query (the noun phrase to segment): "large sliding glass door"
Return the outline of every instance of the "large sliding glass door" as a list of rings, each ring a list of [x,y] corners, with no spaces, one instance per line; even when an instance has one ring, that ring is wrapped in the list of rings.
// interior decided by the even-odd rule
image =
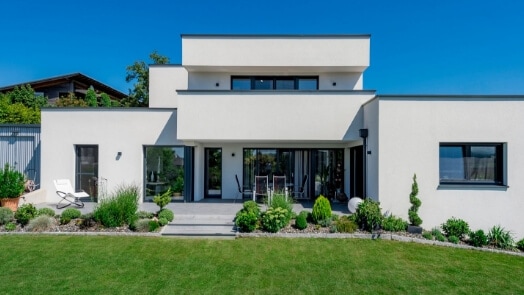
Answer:
[[[305,175],[308,175],[308,181],[305,188],[305,195],[309,198],[316,197],[321,194],[329,198],[334,198],[337,192],[343,192],[344,161],[343,160],[344,153],[343,149],[268,149],[246,148],[244,150],[243,183],[244,187],[252,187],[254,182],[254,177],[260,175],[269,177],[270,181],[274,175],[279,176],[286,176],[286,182],[290,184],[290,189],[297,190],[302,186],[302,181]]]
[[[172,192],[173,200],[183,200],[186,179],[184,171],[185,166],[184,147],[180,146],[147,146],[145,149],[144,182],[144,201],[152,201],[153,197],[156,195],[164,193],[170,188]]]

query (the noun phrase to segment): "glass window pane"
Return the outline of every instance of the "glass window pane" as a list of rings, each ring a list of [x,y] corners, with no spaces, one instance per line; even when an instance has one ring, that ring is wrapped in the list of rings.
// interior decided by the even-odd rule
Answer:
[[[255,88],[253,89],[260,90],[272,90],[273,88],[273,80],[271,79],[267,79],[261,78],[263,79],[256,79],[255,82]]]
[[[182,193],[184,189],[184,147],[152,147],[146,147],[146,161],[144,178],[145,190],[144,201],[151,201],[154,196],[165,192],[170,188],[175,197]]]
[[[232,81],[232,90],[250,90],[251,88],[251,79],[247,78],[234,78]]]
[[[440,170],[440,181],[464,181],[465,179],[464,163],[463,148],[460,146],[440,146],[439,152],[440,154],[439,160]]]
[[[317,79],[311,78],[302,78],[298,80],[298,89],[301,90],[317,90],[318,88],[318,83]]]
[[[473,181],[485,181],[494,182],[496,177],[496,146],[470,146],[470,156],[466,158],[465,163],[466,161],[466,176],[468,180]]]
[[[279,79],[277,80],[276,81],[276,89],[281,90],[294,90],[295,86],[294,87],[295,81],[291,79]]]

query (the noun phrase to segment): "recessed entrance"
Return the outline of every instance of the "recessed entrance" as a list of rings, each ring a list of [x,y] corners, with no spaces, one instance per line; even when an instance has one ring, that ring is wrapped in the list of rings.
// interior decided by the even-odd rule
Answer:
[[[222,198],[222,148],[206,148],[205,151],[205,198]]]

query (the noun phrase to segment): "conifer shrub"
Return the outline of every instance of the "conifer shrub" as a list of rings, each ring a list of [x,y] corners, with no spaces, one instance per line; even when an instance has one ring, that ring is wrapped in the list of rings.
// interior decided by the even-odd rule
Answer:
[[[355,221],[359,227],[363,230],[371,232],[381,226],[383,217],[380,207],[379,208],[380,203],[367,198],[362,202],[359,205],[354,215]]]
[[[411,205],[411,206],[408,211],[408,216],[410,224],[414,226],[420,226],[422,223],[422,219],[419,217],[418,212],[420,205],[421,207],[421,202],[418,198],[417,196],[419,191],[418,188],[418,184],[416,178],[416,174],[414,174],[413,178],[412,189],[409,197]]]
[[[295,222],[295,227],[300,230],[306,229],[308,225],[307,220],[307,213],[306,211],[302,211],[299,215],[297,215]]]
[[[313,206],[312,215],[313,221],[317,224],[318,224],[323,220],[329,219],[332,215],[332,211],[329,200],[322,195],[320,195],[315,201],[314,205]]]

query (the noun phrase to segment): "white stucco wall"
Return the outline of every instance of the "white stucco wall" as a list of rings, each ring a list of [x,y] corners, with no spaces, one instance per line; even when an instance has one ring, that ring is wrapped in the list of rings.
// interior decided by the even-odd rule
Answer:
[[[223,35],[219,36],[207,35],[182,35],[182,64],[192,71],[204,68],[227,69],[250,67],[259,67],[263,68],[280,67],[303,67],[331,68],[331,72],[335,69],[342,71],[362,71],[369,66],[370,46],[370,35],[321,36],[243,36]]]
[[[380,153],[379,152],[380,145],[379,144],[379,134],[382,130],[379,130],[379,122],[380,118],[379,109],[379,103],[377,99],[374,99],[363,106],[364,120],[363,128],[368,129],[367,148],[366,154],[367,168],[367,182],[366,197],[376,200],[378,200],[380,183],[379,174],[380,169],[379,160]]]
[[[171,145],[182,144],[176,140],[176,111],[171,109],[95,108],[78,108],[72,109],[54,108],[42,109],[41,140],[42,144],[41,153],[42,158],[41,187],[47,191],[46,202],[59,202],[53,183],[53,179],[69,178],[75,186],[75,145],[98,145],[99,159],[99,176],[107,179],[107,187],[109,192],[122,183],[134,183],[143,188],[143,145]],[[117,152],[122,152],[122,156],[117,159]]]
[[[203,142],[208,141],[263,141],[267,140],[284,141],[346,141],[358,139],[358,131],[362,123],[353,121],[362,104],[373,97],[373,92],[330,92],[304,91],[282,92],[246,92],[222,91],[198,92],[198,91],[179,92],[178,138],[182,140]]]
[[[177,108],[178,104],[177,95],[177,90],[184,90],[188,89],[188,74],[185,68],[184,68],[179,65],[149,65],[149,108]]]
[[[380,144],[379,197],[382,208],[407,219],[407,214],[413,174],[416,173],[419,186],[419,197],[423,203],[419,212],[423,222],[422,226],[427,229],[440,225],[452,217],[460,218],[468,222],[471,228],[488,230],[495,225],[500,225],[511,231],[520,238],[524,237],[524,218],[522,214],[524,210],[524,153],[524,139],[521,130],[515,126],[524,126],[524,98],[462,97],[457,98],[447,97],[401,98],[381,97],[379,104],[380,115],[379,136]],[[507,143],[507,184],[510,188],[488,189],[477,188],[449,189],[439,189],[439,142],[456,142],[475,143],[482,142]]]

